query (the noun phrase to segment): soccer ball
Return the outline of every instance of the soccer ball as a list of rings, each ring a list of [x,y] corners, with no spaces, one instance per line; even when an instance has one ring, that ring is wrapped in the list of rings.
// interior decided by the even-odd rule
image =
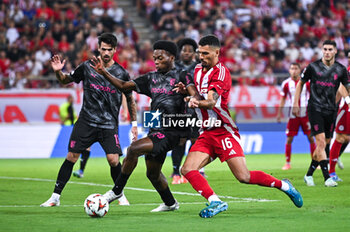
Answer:
[[[107,200],[100,194],[91,194],[86,198],[84,203],[84,207],[86,214],[92,217],[102,217],[107,214],[107,213],[109,209],[109,204]]]

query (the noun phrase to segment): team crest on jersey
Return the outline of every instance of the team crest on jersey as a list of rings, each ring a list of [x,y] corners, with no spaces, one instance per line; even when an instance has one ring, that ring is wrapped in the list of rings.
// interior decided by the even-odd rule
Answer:
[[[334,80],[337,80],[338,79],[338,75],[336,74],[334,74]]]
[[[172,86],[176,85],[175,84],[176,79],[175,78],[171,78],[173,79],[170,79],[170,85]]]
[[[75,147],[76,143],[76,141],[72,140],[70,144],[70,147],[73,148]]]

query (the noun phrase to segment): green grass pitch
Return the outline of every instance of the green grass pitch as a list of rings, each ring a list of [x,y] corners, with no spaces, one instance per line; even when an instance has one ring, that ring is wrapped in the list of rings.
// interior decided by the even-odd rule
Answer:
[[[316,187],[307,187],[303,181],[303,177],[306,172],[310,162],[310,155],[292,155],[292,169],[288,171],[280,170],[284,163],[284,155],[247,155],[247,163],[249,170],[262,170],[279,178],[288,178],[302,194],[304,199],[304,206],[300,209],[295,207],[288,197],[282,192],[276,189],[240,184],[233,176],[225,163],[221,163],[217,160],[206,167],[209,182],[218,195],[229,204],[229,209],[210,219],[203,219],[198,216],[199,211],[205,206],[206,200],[195,192],[189,184],[169,185],[175,197],[180,203],[180,210],[172,212],[154,213],[148,212],[161,203],[160,197],[155,191],[145,175],[144,159],[140,157],[138,165],[131,177],[125,190],[126,195],[131,204],[130,206],[120,206],[113,202],[108,213],[104,218],[91,218],[86,215],[83,208],[84,199],[91,193],[103,193],[110,189],[112,183],[106,158],[91,158],[88,162],[84,178],[80,179],[72,177],[61,195],[61,207],[43,208],[38,206],[48,199],[52,192],[58,170],[64,159],[8,159],[0,160],[0,231],[116,231],[165,231],[202,231],[300,231],[350,231],[350,154],[343,154],[342,159],[345,166],[345,170],[337,170],[338,174],[344,181],[335,188],[325,188],[321,170],[316,170],[314,176]],[[163,168],[163,173],[168,177],[171,173],[171,160],[168,156]],[[77,164],[74,169],[78,168]]]

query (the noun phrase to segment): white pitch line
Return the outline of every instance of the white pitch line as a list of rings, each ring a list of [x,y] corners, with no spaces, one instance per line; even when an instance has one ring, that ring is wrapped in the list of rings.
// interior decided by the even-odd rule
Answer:
[[[232,199],[239,200],[237,201],[244,202],[275,202],[279,200],[276,200],[262,199],[246,198],[242,198],[230,196],[219,196],[219,198]],[[55,180],[47,179],[36,178],[20,177],[14,177],[0,176],[0,179],[22,180],[29,181],[53,182],[55,182]],[[81,182],[69,181],[69,183],[74,184],[86,185],[93,186],[97,186],[113,188],[113,185],[101,184],[86,182]],[[149,192],[155,192],[157,191],[152,189],[148,189],[129,187],[125,187],[125,189],[138,191]],[[172,191],[173,194],[181,195],[196,196],[201,196],[201,195],[197,193],[193,193],[183,192]]]
[[[37,208],[40,206],[36,205],[0,205],[0,208]],[[140,206],[157,206],[161,203],[160,202],[158,203],[137,203],[135,204],[131,203],[130,206],[119,206],[118,204],[112,205],[113,207],[116,206],[121,207]],[[203,205],[206,203],[204,202],[179,202],[180,205]],[[83,207],[83,205],[62,205],[62,204],[58,207]],[[231,203],[246,203],[250,201],[226,201],[224,202]]]

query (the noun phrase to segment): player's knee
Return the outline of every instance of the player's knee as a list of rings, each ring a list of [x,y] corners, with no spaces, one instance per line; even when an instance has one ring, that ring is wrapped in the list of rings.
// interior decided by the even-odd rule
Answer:
[[[67,155],[66,159],[71,162],[76,163],[79,158],[80,154],[79,153],[75,153],[69,152]]]
[[[113,157],[107,157],[107,160],[110,166],[113,167],[117,166],[119,162],[119,160],[117,156]]]
[[[127,157],[130,159],[137,158],[139,154],[139,149],[136,147],[131,145],[131,146],[128,147],[127,152]]]
[[[345,143],[349,143],[350,141],[350,135],[346,135],[345,138],[344,144]]]
[[[336,137],[336,141],[340,143],[344,143],[349,141],[349,136],[345,134],[338,134],[337,132]]]
[[[245,184],[249,183],[250,179],[250,177],[249,173],[247,174],[242,174],[244,173],[237,175],[236,176],[237,180],[241,183],[245,183]]]
[[[192,168],[191,170],[188,166],[184,165],[185,166],[182,166],[180,170],[181,174],[185,176],[186,174],[192,170]]]
[[[323,150],[325,149],[326,145],[326,141],[322,140],[317,140],[316,143],[317,143],[317,147]]]

